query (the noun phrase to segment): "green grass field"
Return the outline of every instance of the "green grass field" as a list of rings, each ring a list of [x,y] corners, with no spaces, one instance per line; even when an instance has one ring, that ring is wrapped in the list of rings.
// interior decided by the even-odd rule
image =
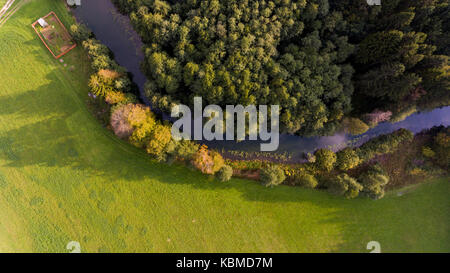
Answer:
[[[112,133],[101,127],[86,107],[88,63],[79,46],[69,53],[62,64],[54,59],[36,35],[30,24],[53,9],[66,26],[73,21],[61,1],[47,0],[35,0],[22,7],[0,30],[0,252],[67,252],[66,246],[69,241],[79,241],[83,252],[327,252],[367,252],[366,245],[370,240],[380,241],[382,252],[450,252],[449,179],[430,182],[406,191],[401,197],[391,192],[384,199],[376,201],[365,199],[347,200],[321,192],[283,186],[270,189],[251,181],[234,179],[228,183],[220,183],[187,168],[160,164],[148,158],[145,153],[115,138]]]

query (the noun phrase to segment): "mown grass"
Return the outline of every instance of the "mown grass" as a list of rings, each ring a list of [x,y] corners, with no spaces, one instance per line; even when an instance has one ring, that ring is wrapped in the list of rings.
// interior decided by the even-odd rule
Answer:
[[[448,179],[440,179],[406,191],[400,197],[394,192],[379,201],[365,199],[347,200],[321,192],[281,186],[273,189],[265,188],[252,181],[234,179],[228,183],[220,183],[182,166],[168,166],[149,159],[145,153],[117,139],[96,121],[86,107],[87,91],[86,84],[89,71],[86,58],[79,47],[68,54],[61,63],[54,59],[36,36],[30,24],[53,9],[66,26],[73,21],[61,1],[47,0],[35,0],[21,8],[0,30],[0,252],[22,251],[65,252],[68,241],[79,241],[83,252],[204,252],[339,252],[343,251],[366,252],[366,243],[373,240],[381,242],[382,251],[397,252],[429,251],[450,252],[449,224],[450,218],[448,205],[450,189]]]

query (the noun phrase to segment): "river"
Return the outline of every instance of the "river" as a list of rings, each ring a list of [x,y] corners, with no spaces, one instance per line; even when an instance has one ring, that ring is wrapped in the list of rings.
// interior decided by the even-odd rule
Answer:
[[[142,100],[147,103],[148,102],[143,93],[144,86],[146,79],[145,75],[140,71],[140,64],[144,59],[144,55],[141,49],[143,45],[138,34],[134,31],[129,18],[120,14],[110,0],[82,0],[82,6],[74,9],[74,14],[78,21],[85,23],[94,33],[99,40],[110,48],[114,54],[116,61],[133,75],[133,80],[139,87]],[[343,133],[339,133],[332,136],[306,137],[284,134],[280,134],[280,145],[277,153],[289,153],[293,161],[297,161],[301,159],[303,154],[307,152],[312,152],[319,148],[329,148],[336,151],[350,145],[359,145],[374,137],[384,134],[390,133],[398,129],[403,128],[410,130],[415,133],[432,127],[441,125],[450,126],[450,106],[438,108],[428,112],[415,113],[404,120],[396,123],[385,122],[378,125],[359,136],[353,136]],[[259,141],[244,141],[237,143],[233,141],[215,141],[213,142],[204,142],[209,146],[221,150],[231,151],[235,150],[252,151],[258,151],[260,146]]]

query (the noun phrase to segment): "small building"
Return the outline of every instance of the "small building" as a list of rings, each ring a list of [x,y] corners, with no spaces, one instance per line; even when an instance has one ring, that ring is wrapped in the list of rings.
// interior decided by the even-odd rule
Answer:
[[[80,6],[81,6],[81,0],[67,0],[67,4],[70,6],[75,6],[73,5]]]
[[[48,26],[48,24],[43,18],[39,18],[41,19],[38,19],[38,24],[39,22],[40,26],[44,28]]]

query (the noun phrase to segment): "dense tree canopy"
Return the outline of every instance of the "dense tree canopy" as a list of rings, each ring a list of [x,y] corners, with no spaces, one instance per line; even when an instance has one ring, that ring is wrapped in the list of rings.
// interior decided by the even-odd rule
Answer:
[[[448,57],[449,53],[450,17],[450,9],[448,0],[400,0],[382,1],[382,6],[372,7],[365,5],[363,0],[344,0],[342,1],[333,1],[333,8],[342,12],[348,24],[349,40],[359,46],[352,64],[356,71],[355,80],[356,95],[352,105],[358,106],[360,112],[368,112],[374,107],[378,107],[395,112],[408,112],[411,108],[411,104],[423,109],[450,104]]]
[[[174,3],[159,1],[134,1],[116,0],[125,12],[130,12],[132,21],[146,44],[145,51],[146,59],[143,68],[149,79],[146,88],[146,93],[153,103],[163,109],[169,107],[171,102],[178,101],[192,105],[192,96],[202,96],[205,103],[222,105],[229,104],[277,104],[281,106],[283,130],[290,132],[314,132],[328,126],[333,128],[350,109],[353,89],[351,79],[353,71],[350,65],[345,64],[347,57],[354,51],[354,47],[349,44],[345,35],[345,23],[340,12],[330,12],[328,0],[300,1],[258,1],[254,0],[240,1],[236,0],[178,1]]]
[[[450,104],[448,57],[449,51],[449,11],[448,0],[401,0],[383,1],[382,6],[369,6],[365,0],[345,0],[339,1],[317,0],[197,0],[175,1],[147,0],[114,0],[124,13],[129,14],[136,29],[145,43],[145,60],[142,67],[148,78],[145,91],[153,105],[167,111],[176,102],[192,104],[194,96],[202,96],[205,104],[244,104],[277,104],[281,106],[281,122],[283,131],[310,134],[331,132],[339,127],[343,118],[353,110],[353,115],[361,118],[368,113],[410,113],[411,106],[416,106],[420,109]],[[100,59],[96,65],[103,68],[109,65]]]

